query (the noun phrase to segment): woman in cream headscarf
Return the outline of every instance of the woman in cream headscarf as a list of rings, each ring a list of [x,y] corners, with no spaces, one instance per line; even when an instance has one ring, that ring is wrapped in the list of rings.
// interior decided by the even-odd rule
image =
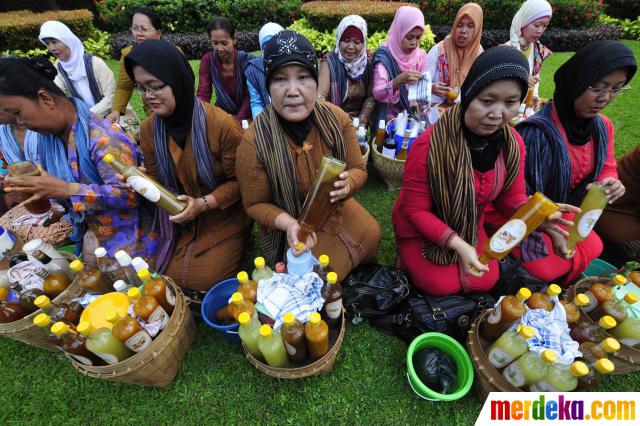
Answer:
[[[542,36],[548,27],[552,16],[552,8],[548,1],[544,0],[527,0],[522,5],[513,18],[510,33],[510,40],[504,44],[519,49],[526,56],[529,63],[529,70],[530,76],[529,83],[529,87],[533,87],[533,96],[537,99],[540,80],[539,74],[543,62],[552,52],[539,41]]]

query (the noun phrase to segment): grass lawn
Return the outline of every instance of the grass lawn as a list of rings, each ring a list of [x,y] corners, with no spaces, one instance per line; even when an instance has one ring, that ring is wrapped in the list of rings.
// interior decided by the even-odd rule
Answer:
[[[413,394],[407,383],[405,363],[406,346],[397,339],[384,336],[366,325],[349,326],[332,375],[293,381],[280,381],[264,375],[250,365],[238,347],[232,346],[201,323],[195,340],[174,383],[165,389],[149,389],[86,378],[75,372],[62,355],[49,353],[6,339],[0,339],[0,407],[0,424],[16,423],[53,424],[166,424],[216,424],[223,423],[272,424],[277,423],[300,424],[319,423],[455,425],[473,425],[482,405],[472,393],[460,401],[449,403],[435,403],[422,400]],[[380,262],[393,265],[395,259],[395,248],[391,223],[391,211],[397,192],[388,192],[374,170],[370,169],[369,181],[357,197],[382,225],[383,233]],[[640,137],[640,130],[634,120],[640,115],[640,91],[635,89],[614,102],[605,113],[612,118],[616,129],[616,154],[621,155],[635,146]],[[571,54],[557,53],[548,59],[543,68],[542,96],[551,97],[553,89],[553,73]],[[602,391],[636,391],[640,382],[640,374],[612,377],[596,389]],[[636,55],[640,59],[640,42],[629,42]],[[135,93],[134,104],[141,115],[139,96]],[[111,68],[117,72],[117,61],[108,61]]]

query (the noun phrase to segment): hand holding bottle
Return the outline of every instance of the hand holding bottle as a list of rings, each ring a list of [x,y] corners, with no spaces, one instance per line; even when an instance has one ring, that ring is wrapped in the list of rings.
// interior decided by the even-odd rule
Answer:
[[[117,172],[116,177],[119,182],[123,187],[132,192],[135,192],[131,186],[123,175]],[[140,165],[136,167],[139,171],[146,174],[148,170],[143,166],[145,165]]]
[[[610,177],[608,177],[598,182],[598,183],[605,192],[609,203],[610,204],[614,203],[616,200],[624,195],[626,191],[626,189],[620,180]],[[587,190],[594,184],[594,183],[587,185]]]
[[[436,96],[440,97],[441,98],[445,98],[448,90],[449,90],[449,87],[447,86],[442,82],[436,82],[432,84],[432,93]]]
[[[286,232],[287,242],[294,256],[298,256],[303,253],[311,250],[317,242],[317,237],[315,233],[312,233],[308,236],[306,241],[302,242],[298,240],[298,236],[301,230],[300,226],[297,220],[293,218],[287,213],[282,213],[276,217],[275,224],[277,229]]]
[[[575,254],[575,250],[569,250],[567,247],[567,240],[565,236],[549,228],[546,233],[550,237],[552,244],[553,250],[556,255],[565,259],[571,259]]]
[[[476,277],[480,277],[489,271],[489,267],[486,265],[480,262],[476,249],[465,241],[460,237],[456,235],[451,240],[449,244],[449,248],[455,251],[459,255],[464,274],[469,274]]]
[[[13,192],[31,194],[31,197],[21,203],[22,205],[45,199],[51,199],[55,198],[62,199],[70,198],[73,193],[71,188],[72,184],[66,182],[54,176],[49,174],[38,164],[37,166],[40,172],[40,176],[17,176],[13,177],[7,176],[4,180],[4,192]]]
[[[192,221],[205,211],[213,208],[217,208],[217,203],[215,199],[212,195],[208,194],[206,196],[206,204],[202,197],[194,198],[187,195],[180,195],[176,198],[186,204],[186,207],[179,215],[169,216],[169,220],[175,223],[183,223]]]
[[[338,180],[335,181],[334,186],[335,190],[334,190],[329,194],[331,198],[331,203],[334,203],[340,200],[345,199],[350,195],[351,191],[348,179],[349,175],[348,171],[344,171],[338,176]]]
[[[573,222],[563,217],[563,213],[572,213],[576,214],[581,212],[580,208],[569,204],[557,203],[559,209],[555,212],[547,217],[541,228],[545,231],[550,231],[558,233],[566,238],[569,234],[567,230],[559,226],[561,225],[567,227],[573,226]],[[550,235],[549,232],[546,233]]]

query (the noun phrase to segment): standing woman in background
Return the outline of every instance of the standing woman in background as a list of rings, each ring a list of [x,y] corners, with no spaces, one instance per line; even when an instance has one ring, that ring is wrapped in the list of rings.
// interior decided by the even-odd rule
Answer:
[[[390,27],[387,40],[375,53],[373,58],[374,70],[373,96],[378,103],[376,113],[376,119],[372,125],[377,128],[379,120],[387,121],[396,117],[398,113],[404,110],[410,111],[407,85],[416,83],[427,70],[427,54],[419,46],[425,31],[424,16],[419,9],[409,6],[402,6],[397,10],[393,21]]]
[[[350,15],[342,19],[337,29],[335,50],[325,55],[321,61],[319,72],[318,94],[321,99],[329,101],[335,105],[340,107],[353,118],[359,118],[360,124],[366,128],[375,107],[375,101],[372,94],[372,70],[369,63],[370,52],[366,48],[367,30],[367,25],[363,18],[357,15]]]
[[[243,51],[235,50],[235,30],[230,20],[225,17],[214,17],[207,26],[207,33],[214,49],[202,56],[200,64],[197,97],[204,102],[210,102],[214,88],[216,96],[215,105],[233,116],[239,124],[243,119],[251,119],[250,97],[245,74],[248,65],[253,56]]]
[[[264,58],[261,56],[250,60],[245,73],[247,81],[247,85],[250,95],[251,112],[254,120],[271,101],[270,95],[266,83],[266,78],[264,70]],[[261,51],[264,47],[264,44],[279,32],[283,30],[282,26],[273,22],[269,22],[262,27],[259,32],[259,43]]]

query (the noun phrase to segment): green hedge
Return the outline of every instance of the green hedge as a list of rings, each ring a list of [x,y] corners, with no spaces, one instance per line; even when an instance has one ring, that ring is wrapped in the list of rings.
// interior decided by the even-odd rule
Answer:
[[[94,10],[95,6],[96,0],[14,0],[0,0],[0,12],[27,10],[34,12],[42,12],[50,10],[74,10],[83,9]]]
[[[362,16],[367,23],[369,32],[373,33],[377,31],[387,31],[392,23],[395,14],[398,8],[405,5],[412,6],[417,6],[411,3],[372,1],[346,1],[342,2],[328,1],[314,1],[302,5],[301,11],[303,15],[313,27],[323,31],[331,31],[336,29],[340,21],[346,16],[352,14],[356,14]]]
[[[13,50],[17,49],[26,51],[36,48],[42,48],[42,44],[39,42],[38,38],[40,27],[45,21],[54,20],[60,21],[64,23],[82,40],[90,38],[94,29],[92,22],[93,15],[89,10],[83,9],[78,10],[58,11],[51,11],[40,13],[34,13],[30,11],[19,11],[4,13],[0,14],[0,38],[5,46],[0,46],[0,50],[9,49]]]

